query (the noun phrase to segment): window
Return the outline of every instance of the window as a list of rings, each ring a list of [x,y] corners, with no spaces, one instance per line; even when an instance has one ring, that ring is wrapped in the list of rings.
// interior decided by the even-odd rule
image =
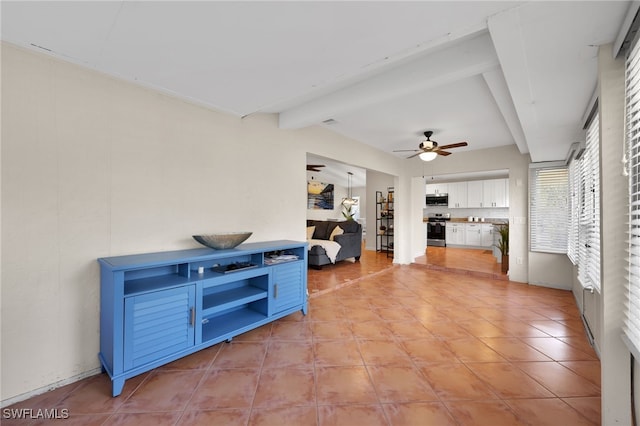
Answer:
[[[568,170],[566,166],[556,167],[539,167],[531,168],[530,187],[530,251],[557,253],[566,253],[568,237],[568,203],[569,189]]]
[[[586,142],[586,147],[584,155],[580,161],[579,182],[579,201],[578,224],[579,229],[578,244],[579,249],[578,258],[578,279],[584,288],[591,287],[599,291],[600,287],[600,203],[599,148],[599,114],[595,114],[587,127]]]
[[[626,142],[627,146],[626,161],[629,178],[629,214],[627,300],[625,312],[625,340],[635,356],[639,356],[640,346],[640,43],[636,43],[627,56],[626,69]]]
[[[569,205],[568,218],[569,222],[567,250],[567,254],[569,258],[574,265],[577,265],[579,260],[579,222],[572,213],[580,211],[580,161],[574,159],[569,166]]]

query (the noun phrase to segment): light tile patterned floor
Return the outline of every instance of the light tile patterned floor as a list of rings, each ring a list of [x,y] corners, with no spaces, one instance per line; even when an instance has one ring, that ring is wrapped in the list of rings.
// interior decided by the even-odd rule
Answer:
[[[127,381],[122,396],[110,398],[110,383],[105,375],[96,376],[18,403],[13,408],[68,408],[72,418],[59,422],[65,425],[306,425],[554,425],[596,425],[600,423],[600,363],[586,340],[571,293],[472,275],[434,270],[425,265],[393,266],[378,254],[376,261],[339,265],[308,273],[314,283],[308,316],[296,314]],[[16,421],[3,421],[2,425],[27,424]]]

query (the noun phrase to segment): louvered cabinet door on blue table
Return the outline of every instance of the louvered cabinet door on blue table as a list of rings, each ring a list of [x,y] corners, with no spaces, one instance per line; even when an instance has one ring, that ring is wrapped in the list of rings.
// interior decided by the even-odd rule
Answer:
[[[182,287],[154,292],[125,298],[124,361],[124,368],[129,369],[140,366],[159,358],[183,351],[194,346],[195,306],[195,284]]]
[[[306,266],[300,262],[278,265],[273,267],[272,301],[272,310],[274,314],[300,305],[306,296],[306,289],[298,284],[302,281]]]
[[[122,392],[125,380],[238,335],[300,310],[305,315],[307,311],[307,242],[282,240],[243,244],[233,249],[215,250],[205,248],[112,257],[98,259],[101,268],[100,349],[99,357],[103,371],[109,374],[112,382],[112,393],[114,397]]]

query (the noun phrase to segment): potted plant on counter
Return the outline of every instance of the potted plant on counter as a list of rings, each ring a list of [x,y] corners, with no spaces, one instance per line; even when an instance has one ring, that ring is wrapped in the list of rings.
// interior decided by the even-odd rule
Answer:
[[[501,225],[497,225],[498,231],[500,235],[500,240],[496,246],[500,250],[502,259],[501,268],[502,273],[507,273],[509,266],[509,225],[510,224],[506,223]]]

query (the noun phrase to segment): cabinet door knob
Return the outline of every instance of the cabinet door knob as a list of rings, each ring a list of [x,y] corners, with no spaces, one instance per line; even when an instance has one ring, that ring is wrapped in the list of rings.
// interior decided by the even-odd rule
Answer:
[[[192,307],[190,309],[190,326],[195,326],[195,309],[196,308]]]
[[[276,284],[274,284],[274,298],[277,298],[278,296],[278,285]]]

